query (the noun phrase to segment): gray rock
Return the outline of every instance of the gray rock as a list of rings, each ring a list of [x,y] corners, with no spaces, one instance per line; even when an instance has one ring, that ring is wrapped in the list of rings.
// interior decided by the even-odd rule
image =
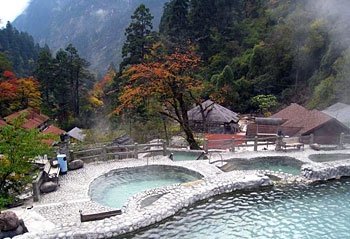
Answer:
[[[47,183],[43,183],[40,187],[40,191],[43,193],[47,193],[52,192],[57,190],[58,185],[56,183],[52,182],[45,182]]]
[[[20,222],[17,216],[14,212],[8,211],[6,212],[0,213],[0,231],[4,232],[9,231],[15,230],[20,224]]]
[[[70,162],[68,166],[69,170],[74,170],[79,169],[84,167],[84,162],[81,160],[75,160],[71,162]]]
[[[318,151],[321,149],[320,145],[316,143],[313,144],[312,145],[311,143],[310,148],[315,150]]]

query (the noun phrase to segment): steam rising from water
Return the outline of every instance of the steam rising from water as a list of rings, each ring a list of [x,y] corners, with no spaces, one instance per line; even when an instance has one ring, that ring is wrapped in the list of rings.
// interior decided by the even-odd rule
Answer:
[[[309,6],[314,9],[319,18],[324,19],[327,25],[333,41],[340,45],[338,47],[349,48],[350,44],[350,33],[349,29],[350,25],[350,1],[346,0],[309,0]]]

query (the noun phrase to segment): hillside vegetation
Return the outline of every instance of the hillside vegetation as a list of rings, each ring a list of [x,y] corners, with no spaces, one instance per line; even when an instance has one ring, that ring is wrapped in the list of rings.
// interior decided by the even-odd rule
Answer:
[[[336,102],[350,103],[349,90],[350,39],[348,31],[350,22],[347,12],[350,6],[346,0],[269,0],[170,0],[164,6],[164,13],[161,18],[158,32],[154,31],[158,26],[156,19],[165,1],[144,1],[145,4],[138,5],[141,1],[125,1],[104,1],[93,4],[82,1],[56,1],[54,6],[48,1],[39,7],[48,8],[55,13],[47,16],[48,20],[37,25],[44,35],[47,28],[56,31],[51,37],[58,40],[50,49],[55,49],[66,38],[75,44],[62,46],[62,50],[54,53],[47,48],[42,49],[39,60],[35,64],[35,75],[40,85],[43,101],[42,108],[65,128],[78,124],[83,127],[95,126],[106,119],[112,119],[112,126],[128,128],[129,133],[144,137],[141,130],[147,130],[148,137],[160,137],[163,133],[163,126],[170,122],[177,122],[193,149],[197,146],[188,123],[187,110],[209,98],[239,113],[253,113],[267,116],[275,110],[293,102],[312,108],[322,109]],[[109,70],[95,85],[88,68],[91,59],[93,67],[101,67]],[[0,58],[2,67],[10,62],[1,59],[9,58],[15,70],[18,64],[11,59],[15,54],[5,52]],[[33,16],[30,9],[15,22],[19,27],[21,20],[32,16],[32,21],[40,19],[42,15]],[[48,25],[58,21],[64,14],[67,25]],[[90,15],[98,12],[107,14],[100,18]],[[34,0],[31,5],[33,9],[41,0]],[[128,11],[121,10],[120,6],[125,7]],[[112,61],[120,63],[113,66]],[[116,42],[115,38],[124,39]],[[117,19],[109,15],[121,17]],[[109,32],[107,36],[101,32]]]

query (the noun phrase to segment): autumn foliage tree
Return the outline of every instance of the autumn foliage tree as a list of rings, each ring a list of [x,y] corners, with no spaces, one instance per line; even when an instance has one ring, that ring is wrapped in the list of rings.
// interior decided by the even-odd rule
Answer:
[[[30,107],[37,109],[39,109],[41,104],[41,96],[39,84],[37,80],[32,77],[24,78],[17,78],[13,72],[9,71],[4,71],[0,79],[0,108],[1,116],[5,116],[12,112]]]
[[[157,60],[158,61],[134,65],[124,72],[124,76],[129,78],[129,80],[123,89],[119,98],[120,104],[116,111],[117,113],[121,113],[123,110],[135,108],[142,104],[148,103],[150,107],[154,107],[161,114],[166,116],[179,123],[181,128],[185,134],[191,149],[200,149],[196,141],[195,141],[193,133],[190,127],[187,112],[189,108],[196,100],[196,96],[202,89],[202,82],[194,76],[199,64],[200,58],[191,51],[183,53],[177,52],[167,55]]]
[[[93,88],[89,93],[88,101],[95,111],[99,111],[99,109],[105,106],[106,93],[105,92],[106,88],[108,88],[113,82],[114,77],[116,76],[116,72],[114,68],[110,67],[104,77],[98,82],[94,84]]]

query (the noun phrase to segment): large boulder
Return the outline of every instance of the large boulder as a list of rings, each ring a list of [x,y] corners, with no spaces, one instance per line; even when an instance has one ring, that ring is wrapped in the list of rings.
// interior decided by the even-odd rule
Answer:
[[[11,231],[17,229],[20,223],[18,218],[16,214],[14,212],[8,211],[6,212],[0,213],[0,231]]]
[[[18,235],[24,234],[24,233],[28,232],[28,231],[25,225],[24,224],[23,220],[19,220],[19,225],[15,230],[7,231],[0,231],[0,239],[6,238],[10,238],[14,237]]]
[[[74,160],[70,162],[68,166],[69,170],[74,170],[78,169],[83,168],[84,164],[85,163],[81,160]]]
[[[57,190],[58,185],[56,183],[52,182],[47,182],[43,183],[40,187],[40,191],[43,193],[47,193],[52,192]]]

